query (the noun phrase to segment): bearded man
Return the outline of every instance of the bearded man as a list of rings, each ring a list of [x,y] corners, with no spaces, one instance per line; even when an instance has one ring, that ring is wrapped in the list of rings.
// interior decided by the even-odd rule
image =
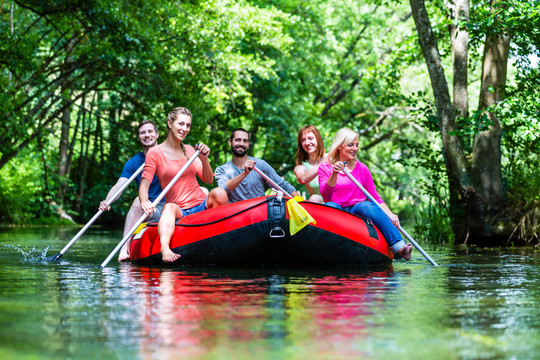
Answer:
[[[249,134],[244,128],[238,128],[233,130],[228,140],[233,156],[232,160],[216,168],[215,175],[218,185],[226,191],[230,202],[245,200],[265,195],[265,187],[272,187],[263,177],[255,171],[252,171],[255,166],[263,173],[283,189],[293,196],[299,195],[293,186],[279,176],[273,168],[264,160],[252,157],[247,155],[250,144],[249,138]]]

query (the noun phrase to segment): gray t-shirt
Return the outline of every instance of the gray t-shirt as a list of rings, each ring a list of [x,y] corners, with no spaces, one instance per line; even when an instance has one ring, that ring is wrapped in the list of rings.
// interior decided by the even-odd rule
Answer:
[[[215,173],[215,177],[219,187],[223,188],[227,192],[230,202],[234,202],[253,198],[263,196],[265,195],[265,183],[267,187],[272,187],[262,176],[253,170],[248,174],[236,188],[232,192],[227,186],[225,182],[243,173],[244,169],[239,169],[230,161],[216,168]],[[256,167],[278,185],[290,194],[295,191],[295,188],[277,174],[273,168],[268,163],[261,159],[251,157],[248,157],[256,162]]]

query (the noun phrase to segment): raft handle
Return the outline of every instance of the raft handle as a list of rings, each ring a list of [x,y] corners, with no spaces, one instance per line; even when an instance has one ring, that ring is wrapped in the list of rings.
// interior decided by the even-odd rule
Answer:
[[[282,238],[286,235],[284,231],[281,227],[277,226],[270,230],[269,236],[272,238]]]

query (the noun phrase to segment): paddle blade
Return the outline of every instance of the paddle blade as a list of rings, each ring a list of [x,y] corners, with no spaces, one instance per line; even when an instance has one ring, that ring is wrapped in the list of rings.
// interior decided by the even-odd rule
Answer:
[[[56,255],[45,258],[45,261],[57,261],[62,258],[63,254],[61,253],[60,253],[56,254]]]
[[[133,235],[137,234],[138,233],[147,226],[148,222],[143,222],[145,223],[141,223],[138,227],[133,233]]]
[[[298,196],[287,201],[287,209],[289,216],[289,220],[290,234],[293,235],[300,231],[302,229],[309,224],[312,223],[316,224],[316,222],[313,218],[298,202],[304,200]]]

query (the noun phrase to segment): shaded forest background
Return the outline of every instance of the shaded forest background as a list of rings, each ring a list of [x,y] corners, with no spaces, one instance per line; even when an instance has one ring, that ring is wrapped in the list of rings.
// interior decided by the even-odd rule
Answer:
[[[321,1],[280,0],[270,1],[227,0],[191,1],[83,0],[25,1],[1,0],[0,5],[0,111],[0,224],[59,223],[59,207],[81,223],[89,219],[118,177],[125,161],[140,150],[135,133],[138,122],[148,118],[159,124],[161,141],[166,137],[166,115],[174,106],[187,106],[195,116],[187,143],[206,142],[212,150],[211,163],[214,168],[230,159],[227,138],[234,127],[243,127],[251,131],[252,155],[263,158],[294,185],[300,188],[292,173],[298,128],[309,123],[318,126],[328,147],[336,131],[346,125],[360,134],[360,159],[371,168],[379,192],[393,210],[412,225],[416,236],[438,243],[537,244],[539,240],[540,171],[540,107],[538,58],[540,39],[540,1],[530,1],[374,1],[333,0]],[[132,185],[100,220],[103,224],[121,223],[137,191]]]

